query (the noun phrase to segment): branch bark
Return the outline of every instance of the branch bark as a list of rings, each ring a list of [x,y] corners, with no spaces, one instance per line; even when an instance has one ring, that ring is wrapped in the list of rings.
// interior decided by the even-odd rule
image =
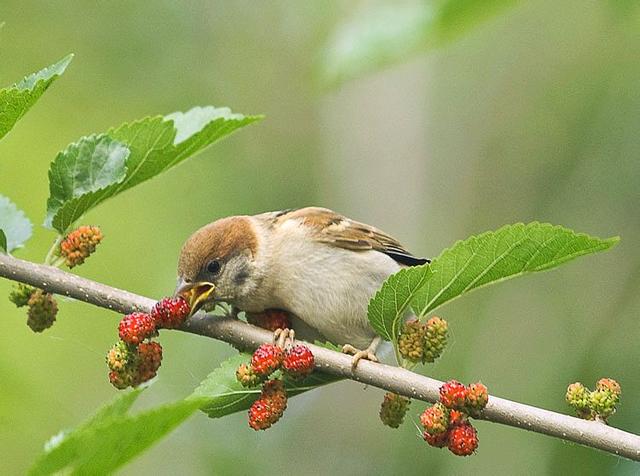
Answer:
[[[634,460],[640,461],[640,436],[610,427],[600,422],[584,420],[497,397],[491,396],[482,419],[556,437]],[[154,304],[154,300],[86,279],[50,266],[36,264],[0,253],[0,276],[41,288],[49,292],[69,297],[121,313],[129,313],[135,310],[149,311]],[[362,360],[355,370],[351,370],[351,357],[328,349],[308,344],[314,354],[317,370],[350,379],[427,402],[438,401],[441,382],[397,367]],[[199,312],[190,319],[181,330],[191,333],[218,339],[242,348],[253,349],[272,338],[272,333],[232,318],[213,316]]]

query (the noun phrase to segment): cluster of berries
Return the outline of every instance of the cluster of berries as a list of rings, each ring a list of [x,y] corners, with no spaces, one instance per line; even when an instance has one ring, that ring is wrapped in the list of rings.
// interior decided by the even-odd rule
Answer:
[[[9,294],[9,299],[18,307],[28,306],[28,313],[27,325],[35,332],[41,332],[52,326],[55,321],[58,310],[57,302],[52,294],[40,289],[23,284],[17,284],[13,291]],[[100,228],[93,226],[80,226],[65,237],[55,251],[57,258],[53,264],[59,265],[63,262],[70,268],[82,264],[87,257],[96,250],[96,246],[104,239]]]
[[[453,380],[443,384],[440,388],[440,401],[425,410],[420,417],[424,430],[423,436],[429,445],[440,448],[447,447],[453,453],[459,456],[468,456],[474,453],[478,446],[478,439],[476,430],[469,421],[469,416],[479,416],[488,401],[487,389],[482,383],[477,383],[466,386],[457,381]]]
[[[28,306],[27,317],[27,325],[35,332],[41,332],[52,326],[55,321],[58,310],[57,302],[52,294],[36,288],[20,283],[19,282],[9,294],[9,300],[19,307]]]
[[[416,319],[405,322],[398,340],[398,349],[403,358],[415,363],[420,362],[424,363],[429,362],[433,362],[442,354],[447,342],[448,325],[446,321],[438,317],[434,316],[425,323],[423,323]]]
[[[119,324],[119,334],[120,340],[108,351],[106,359],[109,370],[109,380],[117,389],[124,389],[130,386],[135,387],[155,377],[161,364],[162,356],[162,348],[160,343],[150,340],[158,335],[158,328],[178,328],[189,315],[190,307],[182,297],[176,298],[165,298],[157,302],[150,313],[136,312],[126,315]]]
[[[128,387],[135,387],[148,380],[152,379],[156,374],[161,364],[162,356],[162,348],[159,343],[153,341],[140,343],[139,345],[132,345],[120,340],[111,348],[107,354],[106,360],[110,370],[109,375],[109,379],[112,385],[118,389],[125,389]]]
[[[618,382],[609,378],[602,378],[597,381],[595,390],[591,391],[580,382],[573,383],[568,386],[565,399],[575,410],[578,417],[583,419],[592,420],[598,419],[604,421],[610,416],[614,414],[621,395],[621,388]]]
[[[249,426],[255,430],[264,430],[270,427],[280,419],[287,405],[287,395],[284,383],[279,377],[271,378],[274,373],[280,371],[288,377],[298,380],[303,379],[312,373],[314,366],[314,356],[308,347],[302,344],[297,344],[290,346],[284,350],[276,344],[261,344],[253,354],[250,363],[240,365],[236,371],[236,379],[245,387],[255,387],[262,385],[261,395],[251,406],[248,413],[249,419]]]
[[[246,319],[248,323],[271,331],[275,331],[278,329],[291,329],[292,327],[287,312],[285,311],[274,309],[269,309],[259,313],[246,313]]]
[[[85,260],[94,252],[98,244],[102,241],[103,237],[102,231],[97,226],[84,226],[79,227],[67,235],[60,244],[58,251],[58,255],[63,258],[66,265],[70,268],[83,264]]]

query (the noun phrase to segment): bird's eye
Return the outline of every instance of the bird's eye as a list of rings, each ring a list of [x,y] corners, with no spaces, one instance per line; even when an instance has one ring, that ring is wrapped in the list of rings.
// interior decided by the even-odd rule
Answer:
[[[212,260],[207,263],[207,267],[206,268],[208,273],[212,274],[216,274],[220,271],[221,265],[219,261],[217,260]]]

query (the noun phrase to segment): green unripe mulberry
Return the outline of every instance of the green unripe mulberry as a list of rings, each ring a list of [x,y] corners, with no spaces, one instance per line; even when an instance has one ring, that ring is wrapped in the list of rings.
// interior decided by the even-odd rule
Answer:
[[[383,402],[382,402],[379,414],[381,421],[386,425],[392,428],[398,428],[403,421],[411,401],[409,398],[389,392],[385,394]]]
[[[423,360],[426,331],[425,326],[416,319],[408,321],[404,325],[398,341],[398,349],[402,357],[413,362],[419,362]]]
[[[52,326],[55,321],[58,310],[57,304],[53,295],[37,288],[30,297],[27,304],[29,305],[27,324],[34,332],[41,332]]]
[[[433,317],[426,322],[426,333],[424,342],[423,361],[426,362],[434,362],[442,353],[447,343],[448,323],[444,320],[438,317]]]
[[[593,412],[603,419],[605,419],[613,414],[616,410],[616,406],[619,401],[619,396],[613,392],[607,389],[603,389],[599,390],[596,390],[590,393],[589,406]]]
[[[9,300],[13,303],[18,307],[22,307],[27,305],[29,300],[31,296],[36,289],[32,287],[21,283],[19,283],[14,286],[14,289],[10,292],[9,296]]]

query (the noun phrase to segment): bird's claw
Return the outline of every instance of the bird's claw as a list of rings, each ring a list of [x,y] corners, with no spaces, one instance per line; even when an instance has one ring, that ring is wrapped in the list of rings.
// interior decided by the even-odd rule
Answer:
[[[295,337],[295,330],[291,329],[284,328],[284,329],[279,328],[274,331],[273,340],[273,344],[283,349],[287,346],[293,344]]]
[[[354,371],[360,360],[364,359],[373,362],[379,362],[379,360],[375,354],[372,349],[368,348],[364,350],[358,349],[349,344],[345,344],[342,349],[343,353],[353,355],[351,366]]]

